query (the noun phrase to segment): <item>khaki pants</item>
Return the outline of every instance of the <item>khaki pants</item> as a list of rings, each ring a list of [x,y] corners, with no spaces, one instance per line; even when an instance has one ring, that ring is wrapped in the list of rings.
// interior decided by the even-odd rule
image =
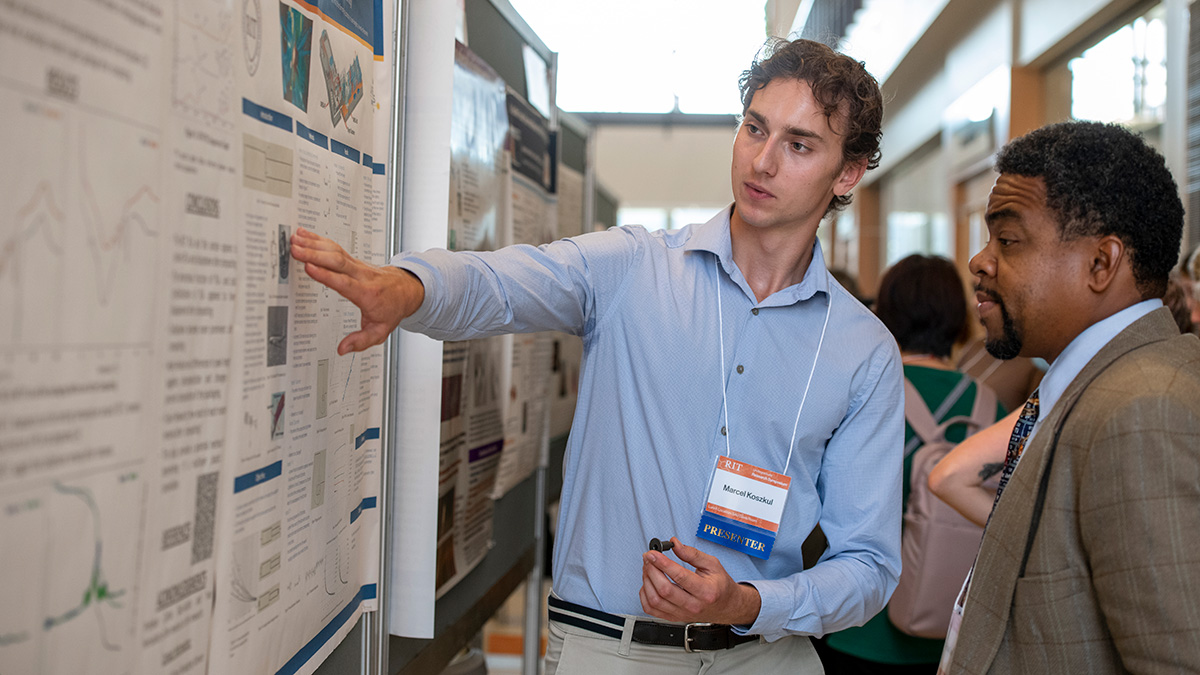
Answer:
[[[730,649],[687,653],[682,648],[647,645],[631,642],[632,621],[627,621],[621,639],[606,637],[584,629],[551,620],[548,626],[549,636],[546,655],[544,675],[723,675],[728,673],[822,675],[823,668],[809,638],[796,636],[784,638],[772,643],[764,641],[749,642]]]

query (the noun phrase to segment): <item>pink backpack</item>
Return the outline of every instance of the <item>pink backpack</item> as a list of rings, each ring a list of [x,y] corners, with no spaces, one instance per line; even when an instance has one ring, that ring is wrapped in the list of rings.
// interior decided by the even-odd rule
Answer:
[[[995,392],[976,381],[976,396],[970,417],[960,416],[936,422],[961,396],[974,380],[965,376],[934,415],[912,384],[905,379],[905,418],[916,434],[905,449],[905,457],[916,448],[911,467],[910,494],[904,511],[902,541],[902,571],[898,585],[888,604],[888,617],[895,627],[911,636],[945,639],[955,599],[976,556],[983,529],[969,521],[931,492],[927,480],[933,467],[957,445],[945,439],[945,431],[955,423],[968,424],[968,435],[994,423],[997,405]]]

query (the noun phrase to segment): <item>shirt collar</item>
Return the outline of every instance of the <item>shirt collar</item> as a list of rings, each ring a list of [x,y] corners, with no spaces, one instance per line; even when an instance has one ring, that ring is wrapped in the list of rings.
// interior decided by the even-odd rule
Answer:
[[[1038,427],[1047,416],[1066,389],[1092,358],[1118,334],[1134,322],[1163,305],[1161,299],[1150,299],[1132,305],[1088,327],[1076,337],[1050,366],[1039,387],[1039,412]]]
[[[732,258],[732,246],[730,230],[730,219],[734,205],[730,205],[705,223],[691,226],[690,235],[683,247],[685,251],[706,251],[717,256],[724,271],[753,300],[754,294]],[[814,239],[813,257],[801,282],[775,293],[757,306],[777,306],[788,305],[812,298],[818,291],[829,295],[829,276],[819,239]]]

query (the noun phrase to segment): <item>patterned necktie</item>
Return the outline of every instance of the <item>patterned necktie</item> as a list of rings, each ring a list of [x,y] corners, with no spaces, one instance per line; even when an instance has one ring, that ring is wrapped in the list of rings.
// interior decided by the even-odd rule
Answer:
[[[1027,440],[1039,414],[1039,391],[1035,390],[1025,404],[1021,414],[1013,429],[1008,446],[1005,464],[992,508],[993,512],[998,501],[1016,467],[1018,460],[1025,447]]]

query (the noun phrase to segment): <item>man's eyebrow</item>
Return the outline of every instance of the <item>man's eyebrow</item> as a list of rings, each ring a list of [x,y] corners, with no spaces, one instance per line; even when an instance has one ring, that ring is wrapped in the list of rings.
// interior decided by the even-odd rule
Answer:
[[[1015,210],[1006,207],[994,211],[990,211],[985,214],[985,222],[990,225],[1000,220],[1017,218],[1018,214]]]
[[[797,127],[785,127],[784,133],[794,136],[819,140],[825,140],[822,136],[814,130]],[[762,126],[770,128],[770,123],[764,115],[751,109],[744,114],[748,117],[753,117]]]

